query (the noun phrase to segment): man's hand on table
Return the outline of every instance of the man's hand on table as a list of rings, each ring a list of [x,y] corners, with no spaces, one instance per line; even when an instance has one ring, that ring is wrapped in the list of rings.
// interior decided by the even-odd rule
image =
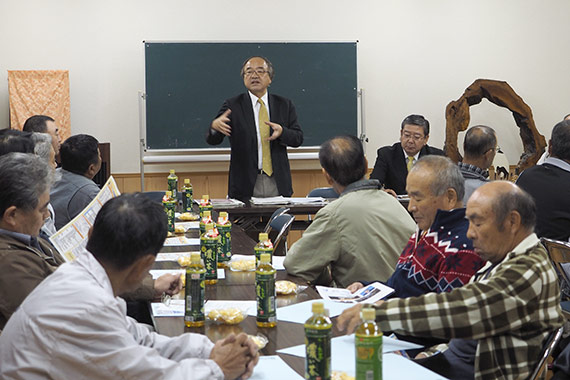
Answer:
[[[210,355],[210,359],[214,360],[223,372],[226,379],[235,379],[239,378],[244,380],[248,378],[252,375],[254,367],[258,363],[259,357],[257,345],[243,333],[236,335],[232,334],[225,338],[215,343]]]
[[[340,331],[346,331],[347,335],[353,333],[356,329],[362,322],[361,317],[361,311],[364,305],[362,304],[358,304],[343,311],[341,315],[338,318],[337,322],[337,326]],[[381,305],[384,301],[380,300],[375,303],[376,307],[377,306]]]
[[[182,285],[181,277],[179,274],[175,274],[167,273],[157,278],[154,283],[155,296],[159,297],[164,293],[171,296],[176,294],[181,291]]]

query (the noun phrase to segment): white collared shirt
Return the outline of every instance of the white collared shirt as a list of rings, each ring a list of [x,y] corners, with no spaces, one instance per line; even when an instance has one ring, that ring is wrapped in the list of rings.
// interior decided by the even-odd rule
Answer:
[[[258,169],[261,170],[262,168],[262,154],[261,139],[259,125],[259,111],[261,106],[258,102],[258,97],[249,91],[248,92],[251,99],[253,110],[256,129],[257,142],[258,160]],[[261,98],[265,105],[267,109],[269,120],[271,120],[270,116],[270,112],[268,98],[268,93],[267,90]]]
[[[407,153],[406,152],[402,146],[402,151],[404,156],[404,160],[407,166],[408,161],[408,157],[409,157]],[[413,165],[415,165],[415,164],[419,158],[420,151],[413,156]]]

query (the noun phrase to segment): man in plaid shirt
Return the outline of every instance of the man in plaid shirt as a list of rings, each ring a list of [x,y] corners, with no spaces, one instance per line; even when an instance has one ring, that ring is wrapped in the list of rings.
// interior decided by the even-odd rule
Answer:
[[[536,209],[532,197],[511,182],[491,182],[476,190],[467,204],[466,216],[469,221],[468,237],[472,240],[476,253],[489,262],[472,278],[471,283],[447,293],[430,293],[423,296],[379,302],[376,308],[377,321],[382,330],[423,337],[434,337],[451,340],[442,352],[421,360],[421,364],[451,379],[516,379],[528,376],[537,362],[546,337],[563,323],[559,302],[560,297],[557,276],[550,262],[546,251],[533,231],[536,219]],[[360,322],[361,304],[345,311],[339,318],[338,328],[352,332]],[[434,354],[434,350],[428,350],[428,354]]]

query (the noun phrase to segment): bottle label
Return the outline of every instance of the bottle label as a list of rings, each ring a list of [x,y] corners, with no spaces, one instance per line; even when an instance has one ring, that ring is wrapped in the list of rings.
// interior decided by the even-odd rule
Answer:
[[[262,322],[276,322],[276,314],[275,301],[276,297],[275,284],[275,273],[269,274],[260,274],[256,273],[256,288],[257,310],[257,321]]]
[[[382,380],[382,335],[378,336],[356,336],[355,339],[356,361],[356,380]]]
[[[182,193],[183,212],[190,212],[192,211],[193,193],[191,188],[187,188],[183,189]]]
[[[177,177],[173,178],[169,177],[168,180],[168,190],[171,191],[172,197],[172,198],[176,199],[177,195],[178,182],[178,178]]]
[[[185,291],[186,295],[185,300],[185,321],[190,322],[205,321],[204,310],[205,284],[204,279],[204,273],[193,273],[187,270],[186,277],[186,286]]]
[[[216,279],[218,278],[217,273],[217,260],[218,244],[218,239],[212,239],[208,240],[204,239],[201,239],[201,255],[203,260],[206,271],[205,277],[207,280]]]
[[[327,380],[331,378],[331,329],[317,329],[305,328],[306,362],[305,379],[314,380]]]
[[[171,201],[165,201],[167,202],[163,202],[164,209],[167,216],[167,225],[168,231],[174,233],[175,229],[175,203]]]
[[[221,239],[220,248],[218,256],[218,262],[228,262],[231,258],[231,225],[225,226],[227,225],[218,225],[218,229],[220,234]]]

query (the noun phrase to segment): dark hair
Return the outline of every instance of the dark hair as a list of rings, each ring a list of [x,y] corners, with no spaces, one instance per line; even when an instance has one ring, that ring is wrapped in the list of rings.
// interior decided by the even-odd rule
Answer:
[[[61,144],[60,153],[61,165],[63,169],[77,174],[84,175],[88,170],[90,165],[98,162],[99,153],[98,148],[98,140],[92,136],[84,134],[78,134],[70,137]]]
[[[553,157],[565,160],[570,160],[570,120],[565,120],[560,122],[555,125],[552,131],[551,140],[551,152]]]
[[[366,165],[363,147],[361,142],[356,136],[338,136],[331,139],[322,144],[320,148],[319,155],[320,164],[323,168],[331,177],[334,181],[343,186],[346,186],[363,178],[366,172]]]
[[[519,187],[517,186],[511,191],[501,192],[494,198],[492,208],[495,213],[495,222],[499,230],[502,231],[504,222],[508,214],[512,211],[517,211],[521,217],[521,225],[530,230],[534,229],[536,222],[536,205],[533,197]]]
[[[34,153],[34,148],[35,144],[31,137],[31,133],[10,129],[4,129],[0,131],[0,156],[4,155],[11,152]]]
[[[86,247],[97,259],[118,270],[122,270],[128,267],[141,257],[151,254],[156,255],[163,245],[167,235],[167,220],[165,212],[160,204],[152,201],[142,193],[122,194],[106,202],[98,213],[94,223],[92,232]]]
[[[495,148],[497,144],[496,134],[493,128],[482,125],[477,125],[468,129],[465,135],[463,145],[465,156],[470,157],[481,157],[488,151]]]
[[[53,183],[53,171],[44,160],[33,154],[26,153],[13,152],[0,157],[0,218],[2,218],[6,209],[12,206],[26,210],[32,210],[36,208],[38,204],[40,196],[48,190]]]
[[[54,119],[48,116],[42,115],[34,115],[26,120],[23,127],[23,131],[30,132],[34,132],[47,133],[47,121],[55,121]]]
[[[414,125],[418,126],[423,127],[424,132],[424,136],[428,136],[429,135],[430,127],[429,121],[426,119],[421,115],[412,114],[412,115],[407,116],[402,122],[401,126],[401,130],[403,130],[404,126],[409,124],[410,125]]]
[[[441,196],[450,188],[454,189],[457,195],[457,200],[462,200],[465,194],[465,181],[457,164],[452,161],[448,157],[436,155],[428,155],[420,158],[410,171],[413,172],[427,169],[432,172],[432,180],[430,188],[434,196]]]
[[[268,74],[271,80],[273,80],[274,74],[274,68],[272,64],[267,57],[259,56],[255,55],[257,56],[252,56],[246,59],[241,66],[240,75],[243,79],[245,72],[245,66],[247,62],[253,58],[260,58],[264,60],[268,67]]]

